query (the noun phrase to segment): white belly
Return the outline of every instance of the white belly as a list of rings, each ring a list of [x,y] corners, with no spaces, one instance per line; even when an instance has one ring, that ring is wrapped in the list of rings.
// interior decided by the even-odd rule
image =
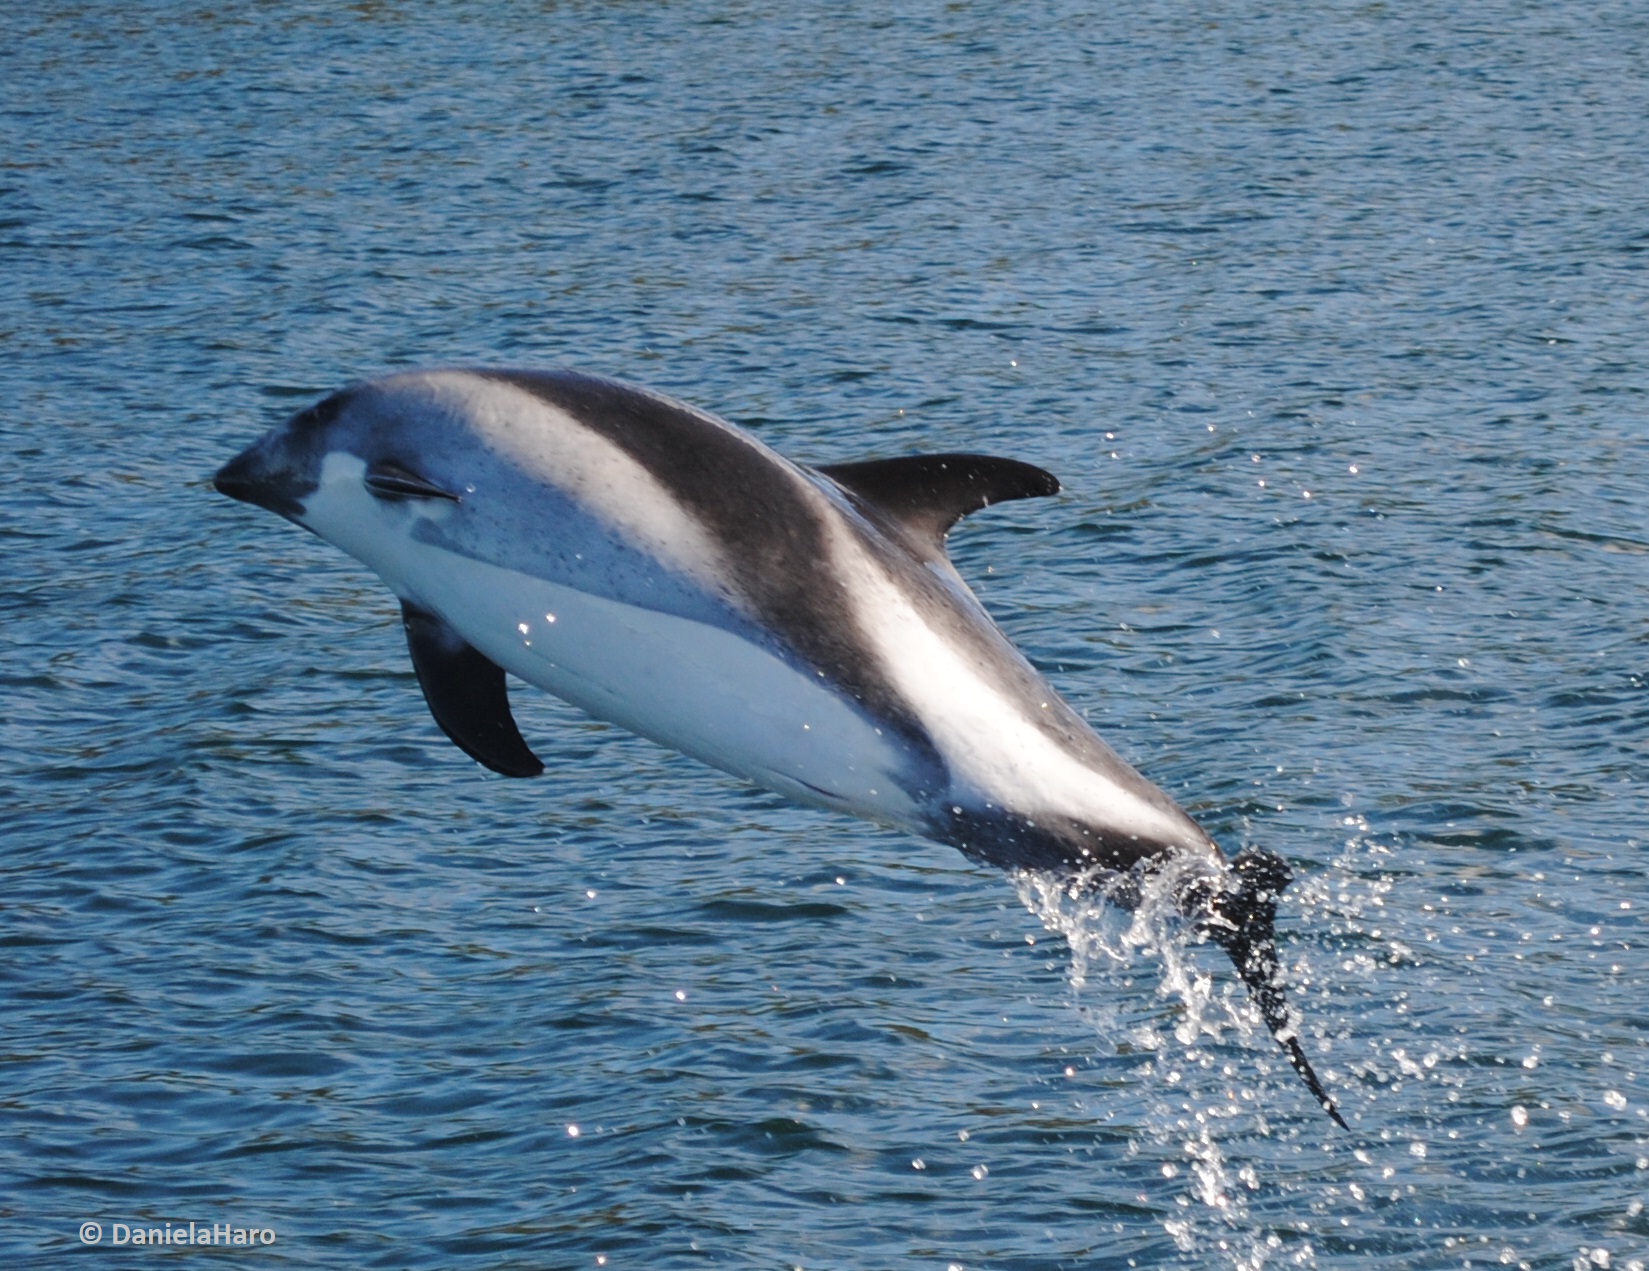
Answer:
[[[421,545],[415,576],[389,580],[397,589],[410,584],[412,597],[441,614],[468,642],[504,669],[596,716],[794,799],[909,828],[919,827],[918,808],[895,778],[907,765],[897,741],[843,701],[827,684],[722,628],[594,596],[568,587]]]

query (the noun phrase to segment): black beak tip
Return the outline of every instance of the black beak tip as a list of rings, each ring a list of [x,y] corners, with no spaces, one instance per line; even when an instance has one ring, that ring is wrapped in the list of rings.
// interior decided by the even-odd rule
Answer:
[[[235,477],[227,467],[218,471],[212,479],[212,486],[219,493],[243,502],[248,500],[247,496],[248,490],[246,483]]]
[[[272,478],[245,453],[229,461],[213,475],[212,486],[217,492],[241,502],[263,508],[300,523],[304,509],[300,500],[291,493],[286,482]]]
[[[213,488],[219,493],[244,502],[252,502],[254,486],[247,473],[244,454],[229,461],[216,471],[212,479]]]

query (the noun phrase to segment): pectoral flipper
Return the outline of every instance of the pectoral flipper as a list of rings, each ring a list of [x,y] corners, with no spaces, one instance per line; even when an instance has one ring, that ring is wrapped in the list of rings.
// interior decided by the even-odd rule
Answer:
[[[509,777],[530,777],[542,774],[543,764],[523,740],[510,708],[503,670],[468,643],[438,615],[403,600],[402,617],[414,669],[434,719],[448,737],[469,756],[494,771]]]

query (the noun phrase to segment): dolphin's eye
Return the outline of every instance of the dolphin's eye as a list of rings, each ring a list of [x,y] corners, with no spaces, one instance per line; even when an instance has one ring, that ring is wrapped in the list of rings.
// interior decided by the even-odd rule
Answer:
[[[370,466],[364,478],[364,485],[377,497],[390,501],[420,498],[442,499],[459,502],[460,496],[437,485],[401,466],[390,462],[379,462]]]

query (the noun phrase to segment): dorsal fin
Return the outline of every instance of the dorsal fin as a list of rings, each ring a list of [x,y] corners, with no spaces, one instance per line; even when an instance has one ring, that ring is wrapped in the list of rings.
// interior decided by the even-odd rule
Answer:
[[[904,530],[916,544],[943,555],[945,536],[959,519],[991,504],[1010,500],[1053,495],[1061,489],[1057,478],[1043,469],[1020,461],[979,454],[953,453],[920,455],[817,467],[819,471]]]

